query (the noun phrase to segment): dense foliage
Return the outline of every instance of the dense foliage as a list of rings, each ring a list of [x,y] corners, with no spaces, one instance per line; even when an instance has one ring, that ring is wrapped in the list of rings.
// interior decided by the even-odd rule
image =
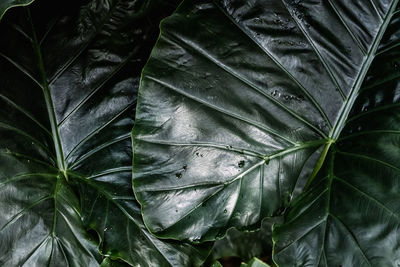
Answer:
[[[0,30],[3,37],[0,41],[0,254],[0,266],[227,266],[244,261],[243,266],[267,266],[258,257],[274,266],[397,266],[400,262],[400,7],[399,0],[269,0],[168,0],[90,0],[82,2],[40,0],[32,1],[0,0]]]

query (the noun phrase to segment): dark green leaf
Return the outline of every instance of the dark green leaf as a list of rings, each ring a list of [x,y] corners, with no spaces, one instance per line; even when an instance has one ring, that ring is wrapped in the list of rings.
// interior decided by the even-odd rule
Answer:
[[[223,258],[234,257],[240,258],[244,261],[250,261],[254,257],[270,257],[272,250],[272,234],[271,227],[273,222],[267,220],[263,221],[263,222],[260,230],[248,232],[241,232],[234,228],[228,230],[225,237],[215,242],[211,253],[209,259],[215,260]]]
[[[112,260],[108,257],[106,257],[106,259],[105,257],[100,265],[100,267],[126,267],[131,266],[126,263],[119,261]]]
[[[400,63],[400,9],[393,16],[392,21],[379,47],[377,54],[341,135],[331,150],[322,170],[312,183],[308,191],[294,201],[284,225],[274,229],[275,249],[275,261],[281,266],[398,266],[400,262],[400,237],[399,233],[400,221]]]
[[[215,261],[209,266],[212,267],[223,267],[220,262],[216,261]]]
[[[213,240],[232,226],[240,229],[258,227],[263,218],[283,213],[291,200],[303,187],[309,175],[311,182],[329,155],[331,146],[337,141],[358,94],[397,4],[398,0],[364,1],[325,0],[315,1],[281,0],[234,0],[194,1],[186,0],[174,14],[162,23],[160,38],[143,72],[134,135],[134,191],[142,207],[144,221],[151,232],[161,237],[195,241]]]
[[[246,264],[242,264],[241,267],[270,267],[269,265],[256,258],[253,258],[250,262]]]
[[[4,0],[0,1],[0,21],[4,15],[7,11],[8,10],[13,7],[24,6],[26,6],[32,3],[33,3],[34,0]]]
[[[111,259],[120,259],[135,266],[163,266],[198,265],[208,254],[207,246],[195,247],[184,243],[161,241],[150,235],[143,225],[139,206],[133,195],[131,184],[132,152],[130,133],[133,123],[136,96],[141,69],[157,36],[158,22],[174,5],[164,1],[110,1],[92,0],[81,6],[72,5],[69,1],[38,1],[28,9],[15,9],[1,23],[2,38],[0,42],[0,105],[0,266],[98,266],[104,253]]]

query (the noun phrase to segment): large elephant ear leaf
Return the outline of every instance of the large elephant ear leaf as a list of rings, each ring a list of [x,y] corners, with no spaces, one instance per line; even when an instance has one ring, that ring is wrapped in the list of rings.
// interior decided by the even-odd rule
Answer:
[[[208,253],[208,245],[194,246],[184,243],[161,241],[151,235],[146,229],[141,218],[140,208],[132,193],[132,145],[130,136],[135,110],[135,102],[141,69],[157,36],[159,20],[173,9],[173,2],[159,1],[108,1],[92,0],[81,6],[71,5],[70,1],[45,2],[38,1],[27,9],[14,9],[15,13],[1,22],[1,31],[4,37],[0,42],[0,246],[0,266],[98,266],[102,257],[138,266],[180,266],[199,265]],[[43,11],[52,13],[51,17],[43,16]]]
[[[10,8],[22,6],[26,6],[34,2],[34,0],[4,0],[0,1],[0,21],[4,15]]]
[[[379,49],[344,129],[336,143],[331,149],[322,170],[304,194],[294,201],[283,225],[275,227],[274,232],[275,251],[274,260],[280,266],[398,266],[400,262],[400,149],[400,9],[391,18],[390,26],[380,45]]]
[[[258,227],[263,218],[281,214],[296,192],[303,187],[308,176],[315,177],[327,156],[329,149],[337,140],[361,86],[394,10],[397,0],[371,1],[307,1],[273,0],[194,1],[186,0],[161,26],[161,35],[143,72],[134,131],[134,175],[133,179],[135,194],[142,207],[144,222],[151,232],[160,237],[196,241],[212,240],[221,235],[230,227],[245,228]]]

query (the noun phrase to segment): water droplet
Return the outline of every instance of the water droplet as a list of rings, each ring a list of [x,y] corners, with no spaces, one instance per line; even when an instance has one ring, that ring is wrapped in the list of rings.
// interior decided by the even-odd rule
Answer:
[[[265,164],[268,165],[270,161],[270,157],[265,157],[264,160],[265,160]]]
[[[105,232],[109,229],[107,228],[108,227],[104,228],[104,232]]]
[[[258,17],[257,17],[253,19],[254,23],[260,23],[263,21]]]
[[[368,111],[368,107],[366,106],[365,105],[362,109],[362,112],[364,112]]]
[[[224,209],[224,213],[227,213],[227,209]]]
[[[175,212],[178,212],[178,210],[175,210]]]
[[[318,123],[318,127],[319,129],[324,131],[328,126],[326,122],[323,121],[323,122]]]
[[[182,177],[182,173],[177,173],[175,174],[176,178],[180,179]]]
[[[199,242],[201,240],[201,236],[196,236],[188,239],[191,241],[194,242]]]
[[[296,99],[296,100],[300,101],[304,101],[305,99],[303,95],[298,95]]]
[[[362,126],[361,125],[357,127],[357,131],[361,131],[362,130]]]
[[[139,28],[134,30],[134,34],[138,34],[136,35],[142,34],[142,29]]]
[[[245,164],[245,162],[246,161],[242,160],[238,163],[238,167],[241,168],[243,168]]]
[[[394,62],[393,64],[394,70],[398,71],[399,69],[400,71],[400,64],[398,62]]]
[[[278,90],[275,90],[271,92],[272,97],[273,96],[276,96],[278,94]]]

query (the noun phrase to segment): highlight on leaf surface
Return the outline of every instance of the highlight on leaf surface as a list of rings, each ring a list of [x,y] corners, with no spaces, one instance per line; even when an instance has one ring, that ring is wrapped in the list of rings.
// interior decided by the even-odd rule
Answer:
[[[319,266],[355,266],[382,265],[397,261],[400,241],[397,232],[399,225],[399,124],[398,120],[399,86],[399,9],[397,0],[344,1],[242,0],[187,1],[182,3],[175,13],[162,22],[160,37],[143,71],[134,130],[134,166],[133,181],[135,194],[142,207],[144,223],[158,237],[199,242],[221,238],[229,228],[252,229],[259,227],[261,219],[285,215],[285,224],[275,227],[275,261],[282,266],[302,265]],[[333,254],[343,251],[340,257]]]
[[[178,266],[199,265],[208,255],[208,245],[194,246],[186,243],[160,240],[151,235],[143,224],[139,205],[134,198],[131,181],[132,171],[132,146],[130,133],[134,120],[136,99],[140,73],[158,33],[158,21],[174,9],[173,2],[159,1],[90,0],[77,5],[67,1],[44,1],[38,1],[26,8],[13,9],[7,13],[0,23],[0,30],[3,37],[0,41],[0,266],[99,266],[103,256],[109,258],[104,263],[123,263],[138,266]]]

